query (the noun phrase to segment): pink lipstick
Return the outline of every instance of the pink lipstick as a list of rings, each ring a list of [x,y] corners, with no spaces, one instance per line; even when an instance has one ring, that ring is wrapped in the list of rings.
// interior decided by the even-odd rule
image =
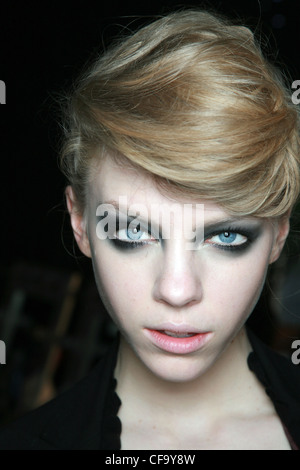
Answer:
[[[176,354],[188,354],[196,351],[203,347],[208,341],[212,334],[211,332],[197,332],[185,327],[176,328],[172,327],[167,327],[163,329],[150,329],[146,328],[144,331],[153,344],[164,351]]]

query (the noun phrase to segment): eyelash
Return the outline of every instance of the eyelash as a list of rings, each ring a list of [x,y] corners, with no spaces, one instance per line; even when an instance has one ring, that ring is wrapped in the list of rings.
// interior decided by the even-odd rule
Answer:
[[[244,228],[233,228],[229,227],[222,230],[215,231],[212,233],[207,234],[204,238],[204,242],[213,238],[217,236],[223,235],[227,233],[232,234],[239,236],[245,237],[247,239],[243,242],[238,244],[214,243],[207,243],[216,248],[227,251],[235,251],[235,252],[244,250],[253,242],[256,237],[252,232]],[[115,245],[120,248],[129,249],[133,249],[142,247],[146,245],[153,244],[160,240],[156,238],[140,241],[134,241],[124,240],[116,237],[111,239],[111,242]],[[150,229],[142,230],[142,235],[143,233],[152,234]],[[117,229],[116,233],[119,231]]]
[[[138,228],[142,235],[143,234],[149,234],[152,239],[150,238],[146,240],[140,241],[134,241],[124,240],[115,236],[114,237],[110,239],[114,244],[115,245],[121,248],[130,249],[138,248],[147,245],[152,244],[159,241],[159,239],[155,238],[151,233],[151,229],[149,226],[148,228],[142,227],[139,223],[136,227]],[[117,233],[121,230],[126,230],[128,231],[130,224],[133,221],[128,221],[127,226],[127,228],[124,228],[124,224],[120,230],[120,223],[118,219],[117,222],[116,233]]]
[[[118,247],[126,249],[130,249],[139,248],[146,245],[149,245],[149,242],[132,242],[126,241],[116,238],[112,239],[111,238],[111,242]]]
[[[253,232],[248,230],[244,228],[239,228],[235,227],[235,228],[228,227],[228,228],[211,233],[206,235],[205,241],[210,240],[216,236],[219,236],[227,233],[232,235],[233,234],[239,236],[245,237],[247,239],[243,242],[238,244],[229,243],[227,244],[217,243],[207,243],[219,249],[229,251],[236,251],[234,252],[245,250],[254,240],[256,238]]]

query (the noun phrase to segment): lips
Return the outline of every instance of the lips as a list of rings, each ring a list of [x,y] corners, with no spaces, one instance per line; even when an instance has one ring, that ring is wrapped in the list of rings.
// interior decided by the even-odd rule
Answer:
[[[177,338],[184,338],[193,336],[197,333],[179,333],[171,331],[164,330],[160,332],[168,336],[174,337]]]
[[[161,327],[156,329],[148,328],[144,328],[144,333],[154,346],[166,352],[177,354],[187,354],[195,352],[202,348],[209,340],[212,335],[212,332],[202,332],[194,329],[187,325],[177,325],[176,327],[167,325],[165,328]]]

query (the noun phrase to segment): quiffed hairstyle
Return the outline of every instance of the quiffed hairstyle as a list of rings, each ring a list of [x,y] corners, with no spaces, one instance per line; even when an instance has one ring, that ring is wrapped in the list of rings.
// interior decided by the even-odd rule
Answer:
[[[101,158],[107,154],[125,156],[133,165],[150,172],[159,184],[194,197],[215,202],[231,213],[242,216],[275,217],[283,215],[294,205],[299,193],[299,124],[297,111],[291,100],[291,95],[279,73],[264,57],[250,30],[242,26],[237,26],[213,14],[196,10],[187,10],[173,13],[160,18],[109,48],[76,83],[67,101],[65,128],[66,133],[61,155],[61,165],[76,195],[79,207],[85,208],[88,184],[95,168],[94,162],[101,164]]]

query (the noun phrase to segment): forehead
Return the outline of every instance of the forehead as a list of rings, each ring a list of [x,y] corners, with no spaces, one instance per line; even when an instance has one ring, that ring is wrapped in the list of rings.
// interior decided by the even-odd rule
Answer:
[[[135,168],[127,159],[121,157],[113,158],[109,155],[105,155],[99,164],[94,169],[92,177],[90,181],[89,193],[94,197],[95,197],[102,201],[112,199],[116,196],[124,196],[126,195],[129,200],[134,198],[137,194],[138,198],[142,196],[146,199],[150,194],[155,192],[155,184],[152,178],[142,169]]]
[[[138,206],[141,217],[146,214],[151,218],[151,214],[157,214],[157,207],[161,218],[171,212],[181,217],[183,213],[194,218],[195,214],[200,214],[206,223],[223,221],[256,220],[256,217],[240,217],[231,215],[223,208],[219,205],[208,200],[198,199],[178,192],[177,198],[173,190],[168,194],[166,190],[162,192],[153,177],[143,169],[133,166],[126,158],[122,157],[113,158],[109,155],[105,155],[99,164],[95,165],[90,181],[88,202],[91,213],[94,213],[96,207],[100,204],[111,204],[125,212]],[[155,207],[154,212],[150,209]]]
[[[130,164],[128,160],[121,157],[116,159],[106,155],[94,169],[88,190],[89,194],[89,201],[98,203],[101,202],[117,201],[121,197],[126,197],[128,205],[138,203],[147,205],[154,204],[164,205],[185,204],[204,204],[203,200],[197,200],[193,197],[180,193],[176,196],[173,189],[169,194],[166,190],[162,191],[158,186],[154,178],[142,168],[138,168]],[[209,201],[205,201],[206,209],[211,211],[222,210],[219,206]]]

